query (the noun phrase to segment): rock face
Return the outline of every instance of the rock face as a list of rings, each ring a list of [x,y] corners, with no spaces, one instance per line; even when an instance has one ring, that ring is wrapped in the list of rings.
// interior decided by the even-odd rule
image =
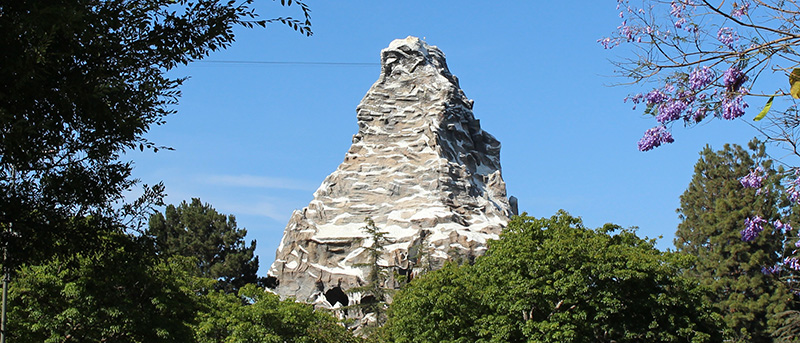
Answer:
[[[473,102],[467,98],[448,69],[442,51],[414,37],[392,41],[389,47],[381,51],[381,74],[356,109],[359,129],[341,165],[324,180],[307,207],[292,214],[269,272],[273,292],[330,308],[359,302],[358,296],[346,294],[346,290],[364,285],[369,268],[360,265],[369,262],[367,247],[373,243],[364,230],[366,218],[371,218],[391,241],[378,263],[405,275],[440,266],[449,258],[473,258],[484,253],[488,239],[495,239],[508,222],[511,211],[499,160],[500,144],[493,136],[482,130],[472,111]]]

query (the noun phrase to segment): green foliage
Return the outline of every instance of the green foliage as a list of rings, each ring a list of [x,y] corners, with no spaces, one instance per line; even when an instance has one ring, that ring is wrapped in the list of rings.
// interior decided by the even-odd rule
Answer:
[[[780,172],[774,169],[764,150],[764,144],[754,141],[749,144],[750,152],[737,145],[725,145],[724,149],[715,152],[708,146],[700,153],[701,157],[695,166],[695,173],[687,189],[681,197],[681,206],[678,212],[681,219],[676,235],[675,244],[678,251],[697,257],[685,273],[710,289],[711,293],[708,298],[721,313],[728,328],[726,334],[729,340],[744,342],[771,342],[770,333],[778,325],[774,315],[786,310],[792,298],[783,284],[773,277],[762,273],[762,267],[775,265],[782,253],[783,236],[779,231],[765,230],[753,242],[742,242],[741,235],[745,219],[757,215],[770,222],[780,218],[781,212],[788,204],[781,197]],[[761,191],[742,187],[738,179],[760,166],[768,176]]]
[[[681,267],[686,264],[686,257],[657,251],[654,242],[638,238],[632,230],[624,230],[609,224],[601,229],[586,229],[578,218],[561,212],[550,218],[515,217],[498,240],[491,243],[488,252],[473,265],[456,266],[452,264],[414,280],[394,298],[385,332],[386,341],[401,342],[706,342],[719,341],[718,317],[702,299],[702,293],[694,283],[681,275]]]
[[[759,121],[765,117],[768,112],[769,112],[773,103],[775,95],[772,95],[768,100],[763,109],[757,115],[753,120],[755,121]]]
[[[249,343],[276,342],[318,343],[360,342],[328,312],[314,310],[312,305],[297,303],[292,300],[280,301],[279,297],[254,284],[247,284],[235,294],[213,289],[217,281],[197,276],[195,259],[181,256],[170,257],[168,262],[158,258],[143,239],[119,234],[101,238],[102,251],[54,259],[42,265],[27,265],[21,268],[13,280],[10,293],[9,340],[13,342],[203,342]]]
[[[197,287],[185,271],[185,261],[160,262],[138,241],[126,235],[116,234],[97,238],[101,241],[102,251],[55,258],[43,264],[22,266],[12,280],[10,289],[9,340],[15,342],[187,342],[193,337],[190,324],[198,307],[196,296],[190,289]]]
[[[300,0],[280,3],[301,8],[305,21],[285,17],[260,21],[251,6],[253,1],[117,0],[0,0],[0,121],[0,243],[11,258],[4,262],[4,269],[14,271],[11,290],[10,341],[29,342],[191,342],[191,326],[200,290],[209,289],[209,281],[189,275],[185,259],[162,260],[137,237],[124,232],[139,231],[154,205],[162,205],[164,185],[144,186],[144,195],[133,202],[125,202],[124,193],[138,183],[131,177],[132,163],[121,160],[125,151],[164,149],[145,139],[147,131],[174,111],[183,79],[166,76],[173,67],[206,57],[210,52],[227,48],[234,40],[233,27],[282,23],[310,36],[309,8]],[[233,264],[251,264],[252,255],[227,259]]]
[[[388,233],[380,230],[371,218],[365,219],[365,225],[362,229],[368,236],[372,243],[365,248],[369,256],[367,262],[356,264],[355,267],[364,267],[368,269],[365,286],[352,288],[347,290],[348,293],[361,293],[361,298],[356,304],[344,307],[342,310],[359,309],[363,315],[374,314],[376,320],[370,323],[366,326],[361,328],[363,333],[369,336],[375,333],[375,329],[383,325],[386,320],[386,314],[388,306],[389,296],[394,292],[394,288],[389,287],[390,279],[391,275],[388,267],[379,265],[385,251],[385,246],[390,243],[389,239],[386,237]]]
[[[490,315],[491,310],[480,301],[480,290],[471,280],[472,268],[465,266],[459,267],[455,262],[447,262],[443,268],[425,275],[412,281],[405,289],[399,292],[389,309],[389,320],[383,331],[387,334],[386,341],[402,343],[407,342],[435,342],[468,343],[480,341],[478,321],[481,317]]]
[[[191,1],[66,0],[48,1],[26,0],[0,0],[0,121],[0,223],[9,224],[15,234],[0,236],[0,243],[8,247],[15,266],[46,261],[55,254],[67,254],[85,250],[86,239],[103,233],[84,230],[124,227],[135,229],[151,204],[160,202],[161,186],[145,189],[149,197],[138,203],[122,205],[124,192],[137,184],[131,177],[131,163],[120,160],[125,150],[161,149],[143,136],[154,125],[163,124],[165,116],[173,113],[182,80],[168,77],[167,72],[178,65],[203,58],[213,51],[227,48],[234,40],[233,27],[265,25],[271,20],[259,20],[251,7],[252,0],[236,1],[205,0]],[[303,22],[288,17],[272,19],[309,35],[308,7],[294,0],[307,19]],[[105,224],[90,226],[69,225],[70,220],[90,216]]]
[[[251,241],[249,247],[245,245],[246,230],[237,228],[236,221],[233,215],[226,216],[217,212],[211,205],[202,203],[199,198],[193,198],[190,204],[184,201],[178,206],[168,205],[164,214],[157,212],[151,216],[146,234],[154,238],[158,252],[165,256],[188,256],[196,259],[198,275],[220,281],[218,287],[229,292],[234,292],[246,284],[257,283],[258,257],[253,255],[257,242]]]
[[[195,328],[195,338],[198,343],[281,343],[285,342],[306,343],[322,343],[326,342],[335,343],[360,342],[329,313],[320,311],[315,311],[311,305],[294,302],[293,300],[281,301],[278,296],[252,284],[248,284],[241,288],[237,295],[216,291],[210,292],[204,299],[205,310],[198,313],[198,322]]]

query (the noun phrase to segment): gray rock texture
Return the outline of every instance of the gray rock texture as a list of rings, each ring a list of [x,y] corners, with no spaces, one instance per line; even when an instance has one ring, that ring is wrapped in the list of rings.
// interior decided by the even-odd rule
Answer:
[[[359,129],[341,165],[324,180],[307,207],[292,214],[269,272],[276,294],[329,308],[356,303],[361,299],[352,294],[338,302],[331,299],[331,294],[364,285],[368,267],[358,266],[369,261],[367,247],[373,243],[363,230],[366,218],[371,218],[391,241],[379,263],[404,274],[421,272],[424,268],[438,268],[446,259],[475,257],[484,253],[489,239],[496,239],[507,223],[512,211],[501,174],[499,142],[480,127],[472,112],[473,102],[464,95],[455,76],[448,70],[443,52],[414,37],[394,41],[381,52],[381,74],[356,109]]]

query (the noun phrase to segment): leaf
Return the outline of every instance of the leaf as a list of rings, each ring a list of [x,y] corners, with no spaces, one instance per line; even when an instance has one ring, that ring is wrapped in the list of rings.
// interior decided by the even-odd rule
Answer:
[[[796,82],[791,86],[790,93],[794,99],[800,99],[800,82]]]
[[[769,98],[769,99],[764,107],[759,113],[753,120],[758,121],[764,118],[769,111],[772,105],[775,95],[774,95]],[[799,85],[800,85],[800,83],[795,83]]]
[[[800,99],[800,68],[795,68],[789,76],[789,81],[791,86],[790,93],[794,99]]]
[[[800,81],[800,68],[795,68],[789,76],[789,80],[790,84],[791,85],[798,81]]]

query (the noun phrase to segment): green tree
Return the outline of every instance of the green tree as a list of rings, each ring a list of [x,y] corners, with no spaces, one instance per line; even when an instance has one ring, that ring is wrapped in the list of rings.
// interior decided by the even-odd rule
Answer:
[[[204,309],[198,313],[198,321],[195,327],[195,338],[198,343],[281,343],[285,342],[298,343],[337,343],[362,342],[346,329],[328,312],[314,310],[312,305],[294,302],[293,300],[281,301],[278,296],[267,292],[263,287],[247,284],[239,290],[238,295],[215,291],[210,292],[204,299]]]
[[[193,334],[191,324],[200,305],[195,290],[198,286],[186,271],[185,261],[177,260],[166,262],[159,260],[143,243],[123,234],[112,234],[96,238],[104,248],[97,251],[57,257],[41,264],[21,266],[11,284],[8,338],[13,342],[190,342]]]
[[[168,77],[166,73],[178,65],[201,59],[213,51],[227,48],[234,40],[233,27],[263,25],[277,21],[309,35],[308,9],[301,1],[290,2],[300,7],[306,18],[302,21],[289,18],[259,19],[251,7],[252,1],[187,0],[64,0],[48,1],[26,0],[0,0],[0,94],[0,221],[11,234],[0,235],[0,242],[15,260],[14,266],[27,262],[45,261],[54,254],[85,250],[98,233],[92,229],[134,228],[152,200],[158,203],[161,187],[150,188],[144,193],[153,197],[122,206],[123,193],[137,183],[131,177],[132,163],[121,160],[121,154],[132,149],[160,149],[144,136],[152,126],[162,124],[166,115],[173,113],[183,79]],[[105,222],[101,225],[71,226],[72,218],[88,217]]]
[[[220,281],[218,287],[229,292],[234,292],[246,284],[258,282],[258,257],[254,255],[256,240],[251,241],[249,246],[245,245],[246,230],[237,227],[235,217],[231,215],[226,216],[217,212],[211,205],[202,203],[200,199],[194,197],[189,204],[185,200],[177,206],[168,205],[164,214],[157,212],[151,216],[146,234],[154,238],[157,251],[164,256],[173,256],[178,255],[196,258],[198,275]]]
[[[478,323],[482,317],[490,315],[491,311],[487,304],[481,303],[480,287],[470,281],[470,274],[475,269],[468,266],[460,266],[454,262],[447,262],[443,268],[432,272],[428,272],[414,280],[397,295],[389,309],[387,324],[379,335],[385,342],[430,342],[467,343],[480,342],[481,336]]]
[[[391,307],[389,320],[385,328],[387,340],[395,342],[720,342],[719,316],[712,311],[695,282],[681,276],[687,257],[661,252],[654,247],[654,241],[641,239],[632,231],[609,224],[600,229],[586,229],[579,218],[560,212],[549,219],[536,219],[522,215],[512,220],[498,241],[492,241],[486,255],[477,259],[474,265],[456,266],[452,264],[414,280],[397,295]]]
[[[764,144],[754,140],[749,145],[749,151],[737,145],[725,145],[721,151],[714,151],[708,146],[700,153],[701,157],[695,165],[695,173],[687,189],[680,198],[681,206],[678,211],[681,222],[676,233],[675,245],[679,252],[695,256],[696,260],[686,272],[687,276],[693,277],[712,291],[709,299],[720,311],[728,328],[727,335],[729,339],[739,342],[762,342],[771,341],[770,334],[777,324],[775,314],[785,311],[793,298],[779,280],[762,272],[762,267],[770,267],[778,263],[783,252],[783,233],[779,230],[766,230],[749,243],[742,240],[745,219],[757,216],[771,223],[779,219],[788,202],[782,200],[781,173],[772,167],[772,161],[766,156]],[[743,187],[738,179],[758,167],[767,175],[760,190]]]
[[[125,151],[162,148],[144,138],[148,130],[174,111],[183,79],[167,77],[168,72],[179,65],[203,58],[213,51],[227,48],[234,40],[233,28],[280,22],[310,36],[309,8],[302,2],[294,1],[306,18],[302,21],[290,18],[258,19],[249,0],[239,2],[212,0],[63,0],[47,1],[25,0],[0,0],[0,105],[0,243],[10,258],[3,261],[4,271],[18,272],[13,283],[16,305],[12,306],[11,322],[22,341],[131,341],[183,341],[182,312],[190,309],[170,296],[182,297],[166,275],[158,269],[150,250],[140,250],[138,239],[123,232],[140,229],[154,205],[160,205],[164,185],[146,186],[142,197],[127,204],[123,194],[138,183],[131,177],[132,163],[121,160]]]
[[[385,252],[385,246],[390,243],[387,233],[378,228],[371,218],[367,218],[362,229],[369,237],[371,244],[365,248],[368,254],[368,258],[366,262],[354,265],[368,270],[365,280],[366,284],[360,287],[355,287],[347,290],[348,293],[360,293],[360,299],[356,304],[345,307],[341,310],[358,309],[364,316],[373,315],[375,320],[368,322],[360,328],[362,334],[369,336],[375,333],[377,328],[385,324],[389,298],[395,289],[388,284],[393,282],[390,272],[390,267],[381,265],[381,261]]]

